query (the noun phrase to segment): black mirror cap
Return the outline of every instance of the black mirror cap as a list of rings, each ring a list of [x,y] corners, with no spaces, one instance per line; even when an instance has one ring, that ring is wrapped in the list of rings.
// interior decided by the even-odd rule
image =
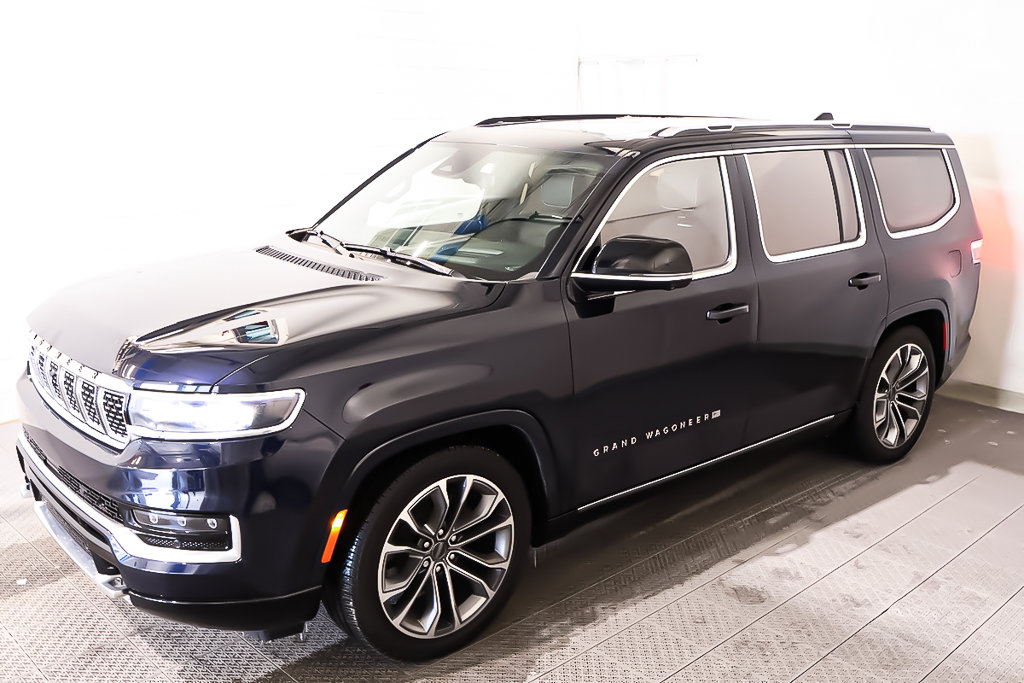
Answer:
[[[590,273],[573,273],[573,279],[583,288],[594,291],[624,291],[646,289],[661,289],[670,290],[688,285],[692,276],[692,263],[686,248],[674,241],[666,239],[633,235],[618,237],[608,241],[597,254]]]
[[[591,271],[593,274],[622,276],[641,275],[677,275],[692,273],[692,262],[686,249],[679,243],[668,239],[630,235],[615,238],[607,242],[598,253]]]

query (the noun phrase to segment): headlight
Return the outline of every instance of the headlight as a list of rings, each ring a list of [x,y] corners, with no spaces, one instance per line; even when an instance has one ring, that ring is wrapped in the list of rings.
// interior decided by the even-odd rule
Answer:
[[[297,416],[305,395],[301,389],[259,393],[231,394],[188,394],[137,389],[132,392],[128,407],[130,429],[135,436],[172,440],[212,440],[263,435],[288,428]]]

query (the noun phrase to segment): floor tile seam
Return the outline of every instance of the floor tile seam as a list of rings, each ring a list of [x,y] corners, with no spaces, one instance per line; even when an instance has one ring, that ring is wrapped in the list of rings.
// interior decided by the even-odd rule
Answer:
[[[1020,594],[1024,593],[1024,586],[1022,586],[993,611],[966,637],[951,650],[930,670],[920,679],[919,683],[924,681],[935,672],[938,668],[958,651],[1003,609]]]
[[[782,539],[778,540],[740,563],[727,568],[722,572],[713,576],[690,590],[640,618],[633,621],[617,631],[562,662],[527,680],[532,681],[544,676],[558,668],[573,661],[639,623],[676,603],[701,588],[757,558],[764,556],[774,548],[781,545],[800,532],[813,527],[823,528],[820,522],[814,522],[794,529]],[[981,472],[934,502],[922,511],[895,529],[865,548],[831,571],[835,571],[870,549],[945,500],[983,476],[987,472]],[[833,572],[827,572],[819,578],[764,614],[689,662],[686,666],[709,653],[762,618],[826,577]],[[744,519],[751,519],[754,514]]]
[[[851,563],[937,506],[981,477],[983,474],[979,474],[939,499],[884,536],[875,541],[831,571],[824,574],[785,600],[781,602],[728,636],[662,680],[666,681],[676,675],[681,671],[700,659],[710,654],[727,642],[763,619],[844,567]]]
[[[715,529],[728,525],[736,518],[747,513],[750,507],[710,526],[703,528],[658,551],[636,561],[598,580],[593,582],[538,610],[509,623],[498,630],[474,642],[473,646],[477,647],[481,643],[491,639],[526,621],[576,597],[654,558]],[[818,486],[831,488],[844,481],[862,477],[863,473],[847,473],[836,476]],[[782,505],[791,500],[805,494],[815,487],[810,487],[784,497],[753,514],[760,514],[769,509]],[[448,656],[436,661],[442,664]],[[742,519],[748,519],[755,515],[750,515]]]
[[[240,635],[239,639],[250,651],[255,653],[265,661],[273,666],[278,671],[284,673],[294,680],[288,672],[284,671],[283,667],[275,661],[267,654],[256,648],[252,641],[243,635]],[[211,652],[217,648],[213,648],[200,654],[205,654],[205,652]]]
[[[684,593],[661,606],[632,621],[620,629],[565,660],[542,672],[526,679],[528,683],[546,675],[559,668],[575,660],[662,611],[732,571],[760,556],[768,550],[788,541],[792,537],[804,530],[807,526],[803,526],[794,529],[783,538],[778,540],[763,551],[751,556],[738,564],[725,568],[720,572],[709,577],[704,581],[688,590]]]
[[[906,591],[890,604],[881,612],[862,625],[858,630],[836,645],[792,680],[794,681],[855,637],[865,629],[879,619],[897,604],[973,547],[1007,519],[1024,508],[1024,504],[1021,504],[947,561]],[[1019,592],[1019,588],[1003,605],[1007,604]],[[957,645],[958,649],[966,640],[966,637]],[[985,620],[990,619],[998,610]]]
[[[90,598],[77,584],[72,581],[70,586],[91,609],[103,619],[126,640],[130,642],[130,635],[115,622],[95,606]],[[15,526],[11,525],[14,530],[35,553],[48,564],[50,561],[46,554],[29,539]],[[71,579],[77,575],[85,576],[78,567],[74,567],[73,573],[69,574],[59,565],[54,562],[49,565],[64,579]],[[132,645],[141,656],[145,656],[133,643]],[[48,534],[43,538],[51,538]]]
[[[0,623],[0,629],[3,629],[11,640],[27,660],[35,667],[37,671],[45,680],[49,681],[51,679],[25,649],[20,642],[3,623]]]

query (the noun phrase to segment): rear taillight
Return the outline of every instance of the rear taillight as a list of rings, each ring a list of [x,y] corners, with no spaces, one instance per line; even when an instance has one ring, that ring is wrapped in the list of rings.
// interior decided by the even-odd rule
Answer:
[[[983,241],[983,239],[977,239],[979,240],[972,241],[970,246],[971,252],[972,262],[975,264],[981,264],[981,256]]]

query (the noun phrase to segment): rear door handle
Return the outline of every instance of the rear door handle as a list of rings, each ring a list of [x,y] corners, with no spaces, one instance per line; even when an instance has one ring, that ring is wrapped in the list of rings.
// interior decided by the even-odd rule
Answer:
[[[849,279],[848,286],[863,289],[867,287],[871,284],[881,282],[882,277],[880,273],[861,273]]]
[[[706,318],[711,321],[725,322],[737,316],[750,313],[750,308],[748,304],[735,305],[727,304],[707,311]]]

